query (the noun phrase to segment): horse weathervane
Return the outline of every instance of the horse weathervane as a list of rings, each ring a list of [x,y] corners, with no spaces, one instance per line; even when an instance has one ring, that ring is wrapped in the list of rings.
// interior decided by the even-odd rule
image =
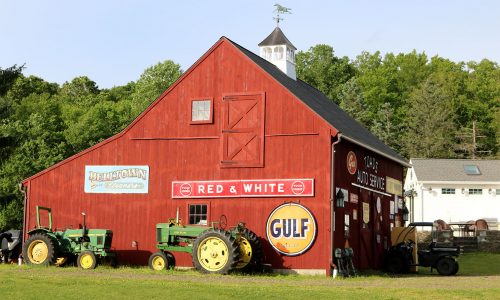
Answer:
[[[287,8],[279,4],[275,4],[276,9],[273,11],[276,13],[276,17],[272,18],[277,21],[277,27],[279,27],[279,24],[280,20],[284,20],[282,19],[284,18],[280,17],[280,14],[291,14],[291,8]]]

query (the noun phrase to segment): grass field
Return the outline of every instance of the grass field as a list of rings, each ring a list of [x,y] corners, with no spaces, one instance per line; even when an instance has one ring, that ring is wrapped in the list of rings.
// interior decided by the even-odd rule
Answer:
[[[422,269],[416,274],[394,277],[382,273],[370,272],[355,278],[340,278],[334,279],[322,276],[266,275],[202,275],[195,271],[170,270],[163,272],[154,272],[145,267],[136,268],[124,267],[115,269],[101,266],[94,270],[85,271],[72,267],[59,268],[55,267],[33,267],[10,265],[0,265],[0,299],[169,299],[318,299],[475,299],[500,299],[500,254],[477,253],[464,255],[459,258],[460,270],[457,276],[446,277],[437,275],[435,271],[431,274],[428,269]]]

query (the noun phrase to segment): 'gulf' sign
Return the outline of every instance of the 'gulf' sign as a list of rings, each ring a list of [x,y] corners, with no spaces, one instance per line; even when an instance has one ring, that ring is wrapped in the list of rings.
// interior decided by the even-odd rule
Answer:
[[[268,218],[266,228],[267,239],[275,250],[285,255],[292,256],[300,255],[308,250],[312,245],[315,239],[317,229],[316,226],[316,222],[310,211],[300,204],[294,203],[286,203],[275,208]]]

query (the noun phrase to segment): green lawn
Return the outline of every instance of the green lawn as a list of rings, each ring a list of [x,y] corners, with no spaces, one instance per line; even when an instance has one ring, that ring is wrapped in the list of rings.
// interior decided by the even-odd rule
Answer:
[[[10,265],[0,265],[0,299],[121,299],[126,298],[135,299],[264,299],[381,299],[496,299],[500,294],[500,254],[465,254],[459,258],[460,268],[458,276],[445,277],[437,275],[435,270],[431,275],[428,269],[421,269],[419,274],[394,277],[375,272],[354,278],[344,279],[340,278],[334,279],[322,276],[246,275],[237,274],[224,276],[214,275],[202,275],[195,271],[176,271],[154,272],[145,267],[136,268],[124,267],[115,269],[101,266],[94,270],[85,271],[72,267],[61,268],[53,267],[33,267]]]

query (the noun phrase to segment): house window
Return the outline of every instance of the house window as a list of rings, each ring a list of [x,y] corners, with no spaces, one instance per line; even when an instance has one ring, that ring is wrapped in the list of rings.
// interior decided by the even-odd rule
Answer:
[[[189,207],[189,224],[203,225],[207,225],[207,205],[205,204],[190,204]]]
[[[213,99],[205,99],[201,100],[191,100],[191,124],[205,124],[213,122]]]
[[[455,189],[453,188],[442,188],[442,194],[455,194]]]
[[[467,191],[469,191],[469,195],[482,195],[482,191],[483,191],[482,189],[472,188]]]
[[[496,195],[500,195],[500,189],[496,189]]]
[[[477,165],[464,165],[464,170],[467,175],[481,175],[481,173]]]

